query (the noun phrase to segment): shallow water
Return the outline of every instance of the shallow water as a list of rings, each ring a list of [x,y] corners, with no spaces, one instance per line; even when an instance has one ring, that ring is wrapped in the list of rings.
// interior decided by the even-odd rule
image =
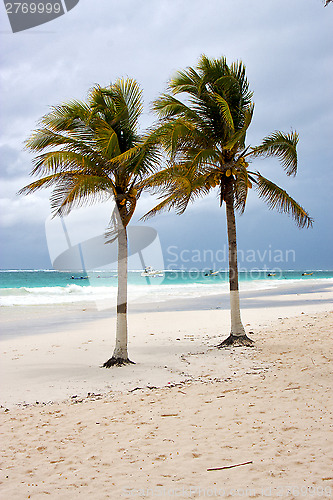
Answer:
[[[90,271],[86,273],[76,273],[47,270],[38,270],[30,271],[22,270],[0,271],[0,306],[22,306],[41,305],[72,304],[84,302],[95,302],[100,309],[105,308],[103,301],[116,302],[118,280],[116,271]],[[218,294],[228,293],[228,272],[222,271],[210,277],[208,269],[201,271],[164,271],[162,277],[150,278],[141,276],[141,271],[129,271],[128,276],[128,291],[129,301],[158,302],[180,298],[194,298]],[[283,282],[287,284],[298,283],[311,280],[333,280],[333,271],[308,271],[312,274],[302,275],[304,271],[295,270],[275,272],[260,271],[240,272],[239,277],[241,291],[261,290],[274,288]]]

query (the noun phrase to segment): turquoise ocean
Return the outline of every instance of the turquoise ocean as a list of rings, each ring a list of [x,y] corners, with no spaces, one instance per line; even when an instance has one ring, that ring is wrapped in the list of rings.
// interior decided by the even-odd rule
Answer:
[[[0,307],[51,305],[98,301],[116,298],[117,290],[117,273],[113,271],[93,271],[85,273],[78,273],[50,270],[2,270],[0,274]],[[129,299],[138,299],[150,302],[158,302],[179,297],[186,298],[197,297],[228,292],[228,272],[222,271],[210,277],[208,269],[200,271],[163,271],[163,275],[154,278],[141,276],[142,270],[128,272],[128,287]],[[239,277],[241,291],[246,291],[270,289],[284,283],[296,284],[307,281],[320,280],[333,281],[333,271],[321,270],[312,271],[308,270],[270,271],[256,271],[240,272]]]

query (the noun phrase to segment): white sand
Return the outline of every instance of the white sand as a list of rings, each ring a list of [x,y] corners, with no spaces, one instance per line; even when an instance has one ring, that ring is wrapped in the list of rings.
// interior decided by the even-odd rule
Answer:
[[[263,498],[268,497],[297,498],[307,496],[311,498],[328,498],[333,495],[332,450],[330,386],[332,380],[329,362],[332,355],[332,287],[314,287],[310,285],[291,294],[286,288],[274,293],[253,294],[243,300],[243,320],[256,343],[254,348],[218,350],[213,347],[228,334],[229,318],[226,309],[152,312],[130,315],[130,355],[137,365],[103,370],[98,366],[112,354],[114,331],[114,318],[80,324],[74,329],[1,341],[1,404],[10,410],[1,412],[1,443],[3,460],[1,479],[2,498],[97,498]],[[207,471],[208,468],[225,467],[245,462],[252,463],[218,471]],[[24,402],[40,401],[38,405],[25,407],[14,406]],[[88,392],[109,394],[86,397]],[[46,401],[57,401],[53,404],[41,405]],[[67,396],[79,396],[62,402]]]

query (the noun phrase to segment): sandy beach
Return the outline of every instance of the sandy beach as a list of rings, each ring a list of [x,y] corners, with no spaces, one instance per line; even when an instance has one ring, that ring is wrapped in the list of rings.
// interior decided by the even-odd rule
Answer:
[[[255,347],[218,350],[215,346],[229,334],[228,296],[159,304],[140,312],[140,305],[133,306],[129,316],[130,356],[136,365],[106,370],[99,367],[112,354],[115,326],[115,316],[75,308],[76,322],[67,321],[65,312],[61,321],[47,322],[47,310],[29,308],[20,310],[15,319],[9,315],[2,321],[8,330],[24,323],[24,314],[31,319],[26,325],[31,331],[1,341],[1,480],[1,497],[14,499],[39,498],[192,498],[330,498],[333,494],[331,392],[332,376],[330,362],[332,358],[333,288],[331,283],[316,282],[242,294],[242,318],[247,332],[255,342]]]

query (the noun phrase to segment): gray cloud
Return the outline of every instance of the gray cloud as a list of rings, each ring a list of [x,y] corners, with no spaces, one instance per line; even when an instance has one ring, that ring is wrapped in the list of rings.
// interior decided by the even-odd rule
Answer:
[[[6,144],[0,146],[0,177],[15,177],[26,174],[30,166],[30,159],[28,155],[17,149]]]
[[[255,144],[266,134],[276,129],[288,130],[292,127],[299,132],[299,178],[288,179],[275,161],[257,162],[253,165],[291,192],[317,218],[314,231],[296,231],[288,218],[270,212],[251,195],[246,213],[239,221],[239,239],[263,245],[272,227],[272,239],[287,238],[302,250],[305,260],[304,248],[317,252],[317,259],[327,262],[329,211],[331,207],[331,160],[328,154],[332,128],[331,89],[333,59],[330,43],[333,7],[324,8],[321,1],[253,0],[207,0],[204,4],[198,0],[125,0],[121,3],[110,0],[81,0],[77,6],[67,14],[43,26],[12,35],[4,10],[0,13],[2,56],[0,76],[1,104],[0,176],[12,182],[3,196],[2,206],[10,206],[12,214],[6,216],[6,246],[14,245],[18,230],[24,236],[28,217],[34,219],[38,236],[42,233],[42,219],[48,216],[47,192],[36,197],[37,219],[27,208],[28,198],[17,201],[15,194],[28,179],[32,157],[22,150],[24,141],[36,125],[37,121],[51,106],[73,98],[84,99],[89,88],[96,83],[105,85],[121,76],[137,78],[144,91],[145,110],[141,126],[148,127],[154,119],[149,110],[150,103],[164,90],[168,80],[176,70],[195,64],[201,52],[215,58],[225,54],[230,62],[239,58],[245,62],[256,106],[254,120],[248,135],[248,143]],[[219,224],[224,216],[213,196],[180,218],[170,213],[155,219],[154,223],[163,233],[164,242],[185,234],[189,245],[196,241],[198,223],[205,225],[205,211]],[[220,244],[215,229],[206,234],[212,245]],[[17,258],[17,266],[26,266],[29,259]],[[35,248],[27,242],[26,251],[32,255]],[[258,226],[264,230],[258,235]]]

